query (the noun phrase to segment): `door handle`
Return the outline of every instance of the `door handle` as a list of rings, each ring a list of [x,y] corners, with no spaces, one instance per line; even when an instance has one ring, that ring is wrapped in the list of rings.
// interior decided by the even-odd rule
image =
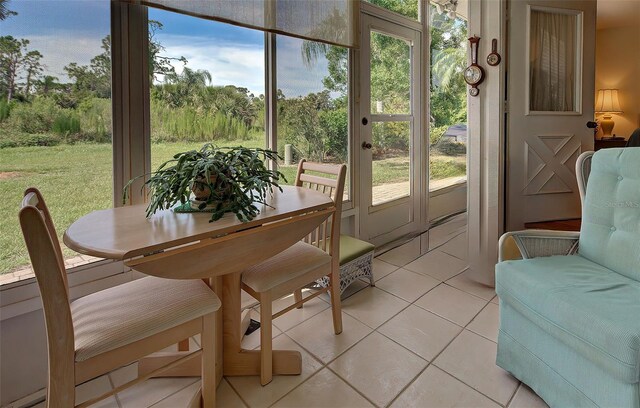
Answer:
[[[368,119],[365,117],[363,117],[361,122],[362,122],[363,125],[367,125],[368,123]]]
[[[587,128],[594,129],[598,126],[597,122],[593,121],[588,121],[586,124]]]
[[[365,149],[370,149],[372,148],[372,144],[368,142],[366,142],[366,141],[362,143],[362,148]]]

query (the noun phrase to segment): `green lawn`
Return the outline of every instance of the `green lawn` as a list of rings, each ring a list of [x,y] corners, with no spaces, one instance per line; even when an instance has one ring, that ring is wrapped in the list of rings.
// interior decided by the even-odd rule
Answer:
[[[29,259],[21,234],[17,215],[24,189],[30,186],[37,186],[45,197],[60,236],[71,223],[81,216],[94,210],[111,207],[113,203],[112,182],[112,152],[111,145],[103,144],[78,144],[49,147],[23,147],[0,149],[0,195],[2,199],[0,206],[0,274],[8,272],[28,263]],[[407,160],[399,160],[395,158],[376,161],[374,165],[374,185],[378,185],[406,180],[409,164]],[[154,169],[162,162],[169,159],[177,152],[198,148],[202,143],[165,143],[152,145],[152,168]],[[464,174],[464,161],[457,158],[438,158],[432,161],[432,168],[445,177]],[[280,167],[290,184],[295,180],[296,166]],[[260,140],[241,141],[242,145],[249,147],[261,147],[264,143]],[[64,248],[65,255],[73,255],[72,251]],[[230,142],[225,145],[238,145],[238,142]]]

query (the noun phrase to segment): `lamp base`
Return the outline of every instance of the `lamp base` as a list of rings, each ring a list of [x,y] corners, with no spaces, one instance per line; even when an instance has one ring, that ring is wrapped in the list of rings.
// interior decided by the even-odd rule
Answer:
[[[611,115],[604,114],[600,122],[600,126],[602,130],[603,134],[602,138],[611,138],[612,136],[612,131],[614,127],[615,123],[612,119]]]

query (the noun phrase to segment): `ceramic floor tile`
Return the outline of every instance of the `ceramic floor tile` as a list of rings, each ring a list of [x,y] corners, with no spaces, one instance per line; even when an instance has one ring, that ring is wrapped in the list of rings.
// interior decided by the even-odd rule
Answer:
[[[444,349],[462,329],[462,328],[444,319],[418,307],[411,305],[376,330],[429,361]]]
[[[496,295],[491,301],[491,303],[493,303],[497,305],[499,305],[499,297]]]
[[[111,383],[107,375],[104,375],[81,385],[76,387],[76,404],[79,404],[101,395],[112,390]],[[112,396],[91,406],[93,407],[98,408],[119,408],[115,398]]]
[[[372,266],[373,270],[374,280],[377,281],[383,278],[392,272],[400,268],[396,265],[391,264],[380,259],[379,257],[374,258]]]
[[[201,383],[198,381],[178,391],[164,399],[152,405],[150,408],[189,408],[189,404],[191,401],[199,391],[201,387]],[[216,402],[219,400],[216,398]],[[219,407],[219,404],[215,405]]]
[[[433,277],[442,281],[449,279],[463,271],[467,266],[467,262],[461,260],[451,255],[445,253],[439,250],[434,250],[424,255],[403,267],[408,270]]]
[[[474,275],[474,271],[467,269],[466,271],[446,281],[446,283],[461,290],[490,301],[496,295],[494,288],[478,281],[476,279]]]
[[[455,217],[443,223],[431,228],[428,232],[429,236],[429,249],[437,248],[450,241],[460,234],[465,233],[467,229],[466,220],[464,217]]]
[[[441,284],[416,301],[414,304],[432,312],[453,322],[461,326],[468,324],[473,318],[488,302],[484,300],[449,286],[445,284]]]
[[[314,373],[322,368],[322,364],[316,360],[288,337],[284,334],[274,339],[273,349],[299,350],[302,355],[302,372],[300,375],[284,376],[273,376],[273,380],[266,386],[261,386],[259,376],[251,376],[229,377],[227,379],[233,388],[248,405],[253,408],[262,407],[267,407],[271,405],[308,378]]]
[[[423,275],[401,268],[396,271],[388,275],[376,283],[376,287],[395,295],[409,302],[413,302],[421,296],[438,285],[440,281],[429,276]]]
[[[548,405],[533,391],[525,384],[521,384],[516,393],[510,404],[509,403],[509,408],[548,408]]]
[[[468,261],[468,237],[466,233],[463,233],[456,236],[440,247],[439,246],[439,250],[454,256],[464,261]]]
[[[246,292],[243,289],[241,292],[241,307],[243,310],[248,308],[253,307],[259,304],[259,302]]]
[[[148,407],[158,402],[192,384],[200,380],[200,377],[184,377],[182,378],[152,378],[131,388],[129,388],[117,394],[120,404],[122,408],[133,408]],[[110,373],[115,388],[137,377],[137,364],[132,364]]]
[[[369,402],[344,381],[327,368],[324,368],[308,380],[275,404],[272,406],[280,408],[297,408],[301,407],[312,408],[343,407],[355,408],[362,407],[373,407],[373,405]]]
[[[430,407],[465,408],[499,408],[500,406],[493,401],[458,380],[440,369],[432,365],[427,368],[394,402],[391,406],[397,408],[413,407],[417,408]]]
[[[518,385],[518,381],[495,364],[497,344],[465,329],[434,361],[435,365],[478,391],[503,405],[507,403],[514,393]]]
[[[408,383],[426,366],[427,362],[396,343],[378,333],[374,332],[329,365],[329,367],[378,406],[385,406],[395,398]]]
[[[259,328],[253,332],[249,335],[245,335],[242,340],[241,346],[245,349],[250,350],[255,349],[260,347],[260,337],[261,329]],[[250,318],[257,321],[260,321],[260,317],[259,312],[255,310],[250,310]],[[272,324],[272,338],[276,337],[282,333],[276,326]]]
[[[273,323],[276,327],[283,331],[285,331],[330,307],[330,305],[319,297],[317,297],[305,303],[301,309],[295,309],[288,312],[274,320]],[[288,306],[294,303],[293,295],[289,295],[284,298],[279,299],[273,302],[273,313],[276,313]],[[310,292],[306,290],[303,293],[303,297],[309,296]]]
[[[497,342],[499,323],[499,306],[489,302],[485,307],[473,320],[467,327],[467,329],[479,334],[488,339]]]
[[[369,327],[345,313],[342,314],[343,328],[343,332],[338,335],[334,334],[332,315],[330,309],[328,309],[286,332],[286,334],[326,364],[335,358],[364,337],[373,330]]]
[[[418,237],[403,245],[393,249],[383,254],[378,257],[382,261],[401,267],[414,260],[420,256],[420,241],[419,237]]]
[[[200,389],[200,383],[197,382],[172,395],[152,406],[152,408],[188,408],[189,403],[193,397]],[[226,380],[222,380],[219,385],[216,392],[216,407],[221,408],[245,408],[246,406],[240,398],[227,382]]]
[[[356,319],[372,328],[376,328],[409,305],[409,303],[380,289],[373,287],[361,291],[342,302],[342,310]]]
[[[367,280],[358,279],[350,284],[341,295],[342,302],[343,301],[359,292],[364,289],[370,287],[369,281]],[[330,296],[326,293],[321,296],[326,303],[330,303]]]

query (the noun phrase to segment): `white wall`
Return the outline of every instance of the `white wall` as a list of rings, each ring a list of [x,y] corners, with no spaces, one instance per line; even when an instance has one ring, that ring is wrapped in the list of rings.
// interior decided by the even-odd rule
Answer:
[[[616,135],[628,138],[634,129],[640,127],[640,23],[633,26],[613,27],[598,29],[596,37],[596,89],[611,88],[619,89],[619,98],[623,113],[613,115],[615,126],[613,131]],[[598,114],[596,118],[600,119],[602,115]],[[640,0],[637,7],[640,8]]]

